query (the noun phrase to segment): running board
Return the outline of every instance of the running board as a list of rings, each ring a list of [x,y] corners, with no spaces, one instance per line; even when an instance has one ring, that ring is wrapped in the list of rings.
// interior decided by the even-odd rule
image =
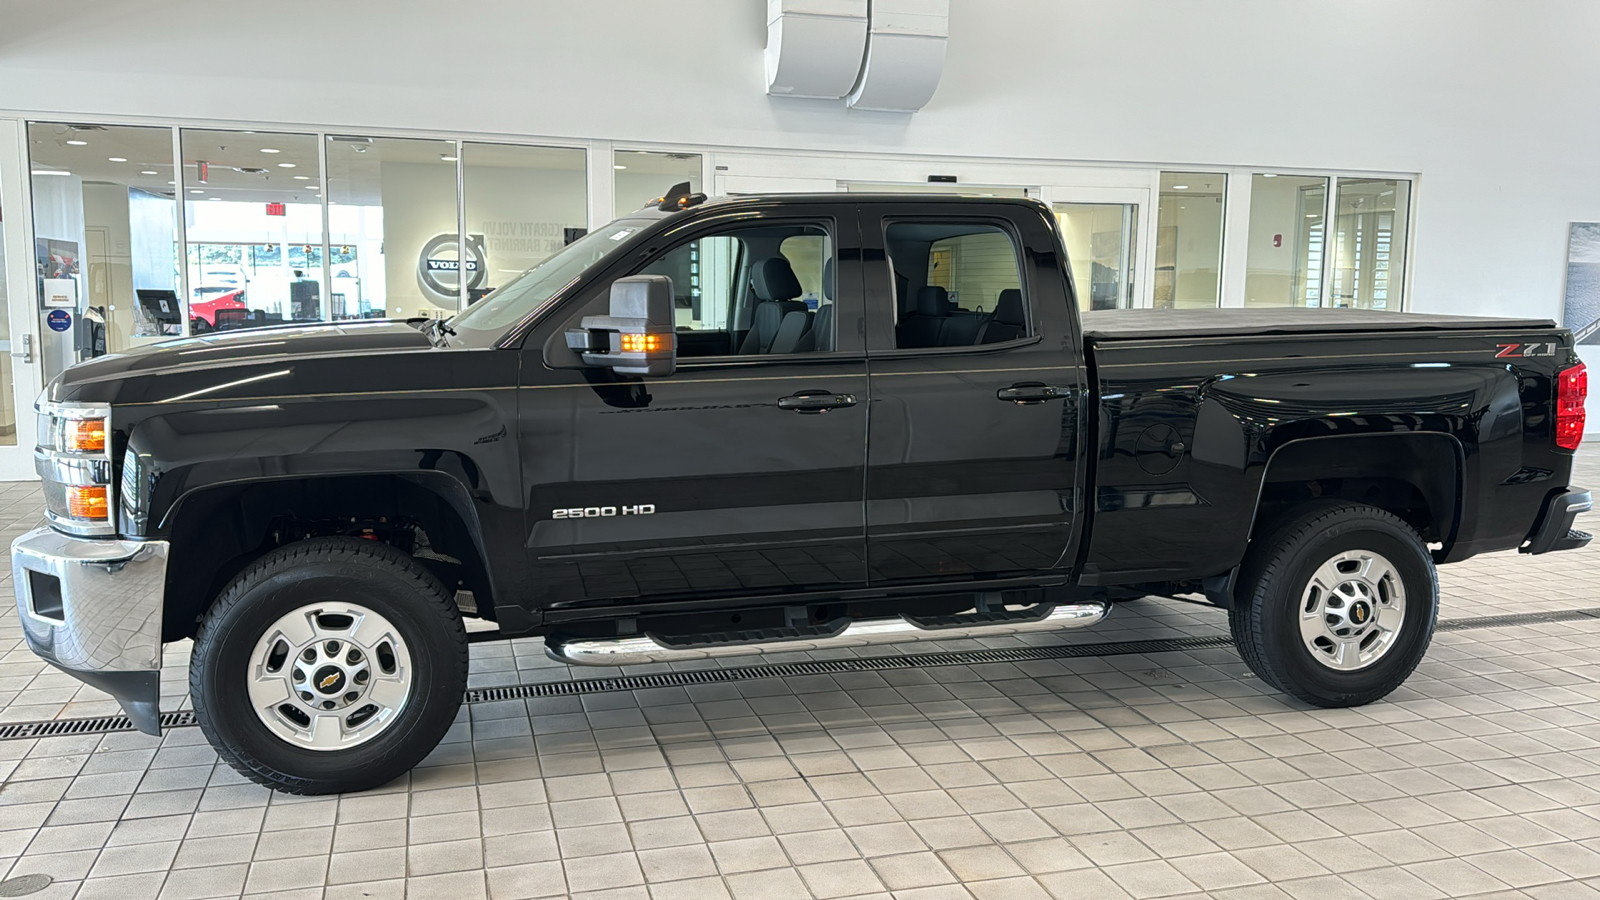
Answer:
[[[768,653],[1017,635],[1096,625],[1108,615],[1110,604],[1101,600],[1078,603],[1040,606],[1018,611],[976,613],[922,618],[907,616],[855,620],[841,619],[819,625],[781,628],[719,635],[659,637],[652,635],[612,638],[576,638],[552,634],[546,638],[546,654],[555,661],[585,666],[613,666],[690,661]]]

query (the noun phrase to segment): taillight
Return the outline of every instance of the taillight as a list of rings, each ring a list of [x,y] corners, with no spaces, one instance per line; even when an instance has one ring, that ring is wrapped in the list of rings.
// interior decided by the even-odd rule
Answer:
[[[1563,449],[1577,450],[1584,436],[1586,418],[1585,405],[1588,388],[1586,367],[1581,363],[1557,374],[1555,428],[1556,444]]]

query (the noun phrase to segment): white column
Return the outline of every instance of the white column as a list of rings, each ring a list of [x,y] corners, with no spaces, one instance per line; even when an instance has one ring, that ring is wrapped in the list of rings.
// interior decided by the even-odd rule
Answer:
[[[588,153],[588,219],[586,227],[592,229],[611,221],[615,216],[615,189],[613,144],[609,141],[598,140],[589,142]]]
[[[1251,198],[1252,173],[1245,169],[1229,169],[1225,199],[1220,307],[1244,307],[1247,270],[1247,258],[1249,242],[1249,214]]]

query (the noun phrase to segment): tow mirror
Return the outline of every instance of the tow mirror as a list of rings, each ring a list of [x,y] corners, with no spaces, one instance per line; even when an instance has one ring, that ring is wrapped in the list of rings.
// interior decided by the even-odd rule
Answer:
[[[671,278],[659,275],[622,277],[613,283],[610,290],[608,316],[584,316],[577,328],[566,331],[567,346],[579,354],[586,365],[612,369],[621,375],[668,376],[675,371],[677,338],[674,326],[674,299]]]

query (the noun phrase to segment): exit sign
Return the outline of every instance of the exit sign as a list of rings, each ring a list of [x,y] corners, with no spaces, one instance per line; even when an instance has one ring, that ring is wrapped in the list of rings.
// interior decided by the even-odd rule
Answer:
[[[266,215],[271,216],[286,216],[285,204],[281,202],[268,202],[266,205]]]

